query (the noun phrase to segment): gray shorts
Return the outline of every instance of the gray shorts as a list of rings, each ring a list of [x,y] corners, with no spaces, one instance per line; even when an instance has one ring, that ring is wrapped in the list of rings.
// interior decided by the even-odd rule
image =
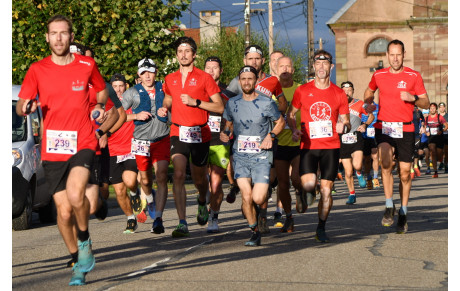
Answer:
[[[233,157],[234,177],[235,179],[242,178],[251,178],[253,183],[262,183],[269,184],[270,177],[271,159],[264,155],[256,155],[252,157],[250,154],[244,154],[242,155],[234,151]]]

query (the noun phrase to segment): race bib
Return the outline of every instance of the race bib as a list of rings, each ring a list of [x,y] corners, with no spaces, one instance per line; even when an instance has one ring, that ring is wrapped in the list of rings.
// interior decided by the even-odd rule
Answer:
[[[332,121],[328,120],[329,121],[321,121],[309,122],[310,139],[314,139],[321,138],[332,137],[333,135]]]
[[[247,136],[242,135],[238,136],[238,152],[249,153],[258,153],[262,150],[258,147],[260,147],[261,139],[259,136]]]
[[[117,163],[121,163],[127,160],[131,159],[135,159],[135,155],[133,153],[129,153],[125,155],[118,155],[117,158]]]
[[[437,135],[438,133],[438,128],[436,127],[432,128],[430,128],[430,134],[433,135]]]
[[[132,137],[131,152],[134,155],[146,156],[150,156],[150,141],[141,140],[133,138]],[[118,162],[118,156],[117,158],[117,164]]]
[[[221,122],[221,117],[219,116],[211,116],[210,114],[208,121],[208,125],[210,128],[211,132],[220,132]]]
[[[184,126],[180,126],[180,130],[179,135],[180,141],[187,143],[202,143],[201,127],[199,126],[190,127]]]
[[[403,123],[401,122],[387,122],[383,121],[382,124],[382,133],[388,136],[395,138],[402,138],[403,136]]]
[[[46,151],[47,153],[64,154],[69,154],[74,155],[77,151],[77,131],[63,131],[51,130],[47,129]]]
[[[366,133],[368,137],[375,137],[375,129],[373,126],[372,128],[368,128],[366,129]]]
[[[356,135],[353,133],[349,133],[347,134],[343,134],[342,137],[342,143],[345,144],[352,144],[357,143],[357,135]]]

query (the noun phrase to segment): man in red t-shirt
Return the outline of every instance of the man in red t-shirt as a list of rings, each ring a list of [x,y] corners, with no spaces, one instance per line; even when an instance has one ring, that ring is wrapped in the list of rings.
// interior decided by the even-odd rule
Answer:
[[[443,154],[444,142],[443,132],[447,131],[448,126],[447,122],[444,117],[437,113],[438,107],[436,103],[430,103],[429,115],[425,118],[425,125],[422,130],[426,134],[428,138],[428,146],[431,153],[431,159],[433,166],[434,171],[433,178],[438,178],[438,169],[437,165],[438,161],[438,157],[442,159]]]
[[[420,108],[428,108],[429,100],[420,73],[402,65],[405,55],[404,44],[398,40],[392,40],[387,47],[387,56],[390,67],[379,70],[375,72],[364,94],[364,100],[367,112],[370,113],[376,109],[373,104],[375,91],[379,88],[379,110],[375,126],[375,136],[378,147],[379,156],[381,161],[382,179],[386,201],[386,209],[381,222],[383,226],[390,227],[394,222],[395,207],[393,201],[393,177],[392,172],[394,156],[398,159],[399,164],[401,208],[398,215],[397,232],[404,233],[408,230],[407,219],[407,208],[411,186],[410,171],[413,158],[415,137],[414,136],[413,111],[414,103]]]
[[[164,86],[165,97],[162,108],[158,109],[158,115],[165,117],[168,111],[171,110],[171,157],[174,167],[173,190],[176,207],[179,218],[179,223],[171,236],[176,237],[190,236],[185,218],[186,210],[186,194],[184,186],[187,162],[191,156],[190,166],[193,180],[199,192],[197,221],[201,225],[206,225],[209,214],[206,205],[206,196],[209,189],[209,182],[207,176],[207,167],[211,134],[208,124],[209,112],[221,114],[224,108],[219,88],[211,75],[193,66],[197,48],[195,41],[188,37],[181,37],[175,42],[176,56],[180,66],[179,70],[166,76]]]
[[[89,116],[89,84],[91,83],[97,93],[97,104],[94,111],[100,111],[97,121],[101,122],[104,114],[103,106],[105,105],[108,95],[105,83],[93,59],[88,57],[70,53],[69,46],[74,37],[71,20],[61,15],[55,15],[48,20],[46,38],[51,50],[51,56],[32,64],[27,73],[23,82],[16,110],[18,115],[22,116],[36,110],[37,104],[34,100],[38,93],[44,118],[44,125],[42,149],[42,157],[46,180],[53,195],[58,213],[58,226],[70,252],[78,252],[78,261],[73,268],[73,273],[69,285],[85,285],[85,275],[94,268],[95,263],[88,227],[90,205],[85,195],[85,190],[89,177],[98,138],[104,133],[104,129],[98,129],[95,135],[91,123],[93,118]],[[66,224],[63,209],[71,209],[75,216],[75,224]],[[73,226],[76,226],[78,241],[78,249],[73,249],[74,245],[67,242],[74,240]]]
[[[300,168],[299,172],[303,189],[302,196],[302,204],[306,204],[305,192],[315,192],[318,164],[321,172],[321,197],[318,204],[318,215],[319,221],[316,231],[316,240],[321,243],[330,242],[325,230],[325,225],[332,206],[332,193],[333,182],[337,176],[340,146],[340,141],[338,133],[348,133],[351,128],[347,98],[344,91],[330,81],[330,73],[333,67],[331,54],[323,50],[319,50],[313,55],[315,78],[313,82],[309,82],[297,88],[287,115],[288,124],[292,132],[293,141],[301,140],[300,147]],[[297,129],[295,115],[300,109],[301,115],[301,130]],[[342,123],[336,124],[340,116]]]

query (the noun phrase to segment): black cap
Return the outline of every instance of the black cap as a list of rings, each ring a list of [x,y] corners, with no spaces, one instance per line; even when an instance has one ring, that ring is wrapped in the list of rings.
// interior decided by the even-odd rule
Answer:
[[[255,52],[260,54],[262,58],[264,57],[263,54],[263,50],[260,46],[256,45],[251,45],[247,47],[246,47],[244,55],[246,56],[247,54],[251,52]]]
[[[126,79],[125,79],[124,75],[123,75],[120,73],[116,73],[111,77],[110,81],[111,85],[114,81],[124,81],[122,82],[126,83]]]
[[[350,87],[354,89],[353,83],[349,81],[346,81],[341,83],[341,88],[343,88],[346,87],[344,88]]]
[[[238,75],[239,76],[244,72],[253,72],[257,79],[258,75],[257,71],[254,67],[250,66],[245,66],[241,68]]]

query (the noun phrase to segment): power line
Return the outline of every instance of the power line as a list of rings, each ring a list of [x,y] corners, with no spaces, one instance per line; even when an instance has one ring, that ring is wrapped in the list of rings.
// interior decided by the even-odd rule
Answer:
[[[280,12],[283,22],[286,33],[286,37],[287,36],[290,47],[292,48],[292,44],[290,40],[286,25],[286,23],[284,19],[283,11],[281,9]],[[280,5],[279,3],[278,5]]]
[[[442,12],[447,13],[449,12],[444,10],[434,8],[424,5],[416,4],[408,2],[401,0],[395,0],[399,2],[400,2],[414,6],[416,6],[429,9]]]

